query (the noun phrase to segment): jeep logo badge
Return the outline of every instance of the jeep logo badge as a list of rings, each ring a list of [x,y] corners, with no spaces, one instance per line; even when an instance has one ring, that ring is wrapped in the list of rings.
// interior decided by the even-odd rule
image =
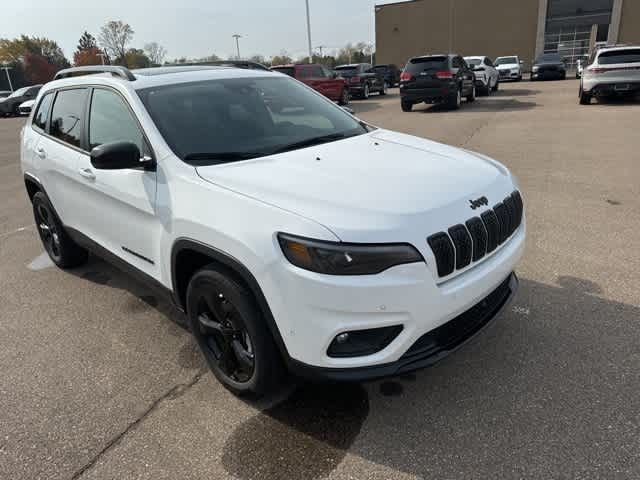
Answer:
[[[475,200],[469,200],[470,204],[470,208],[474,210],[482,206],[488,206],[488,199],[484,196],[481,197]]]

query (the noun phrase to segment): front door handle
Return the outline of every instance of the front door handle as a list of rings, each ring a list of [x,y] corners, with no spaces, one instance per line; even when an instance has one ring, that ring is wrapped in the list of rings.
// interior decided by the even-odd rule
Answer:
[[[89,180],[95,180],[96,177],[92,169],[88,168],[79,168],[78,172],[81,176]]]
[[[46,153],[44,149],[40,147],[36,149],[36,153],[38,157],[42,159],[46,158]]]

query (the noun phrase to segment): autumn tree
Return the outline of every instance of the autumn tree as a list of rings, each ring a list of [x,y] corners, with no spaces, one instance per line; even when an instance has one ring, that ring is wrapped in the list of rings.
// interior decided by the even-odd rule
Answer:
[[[75,66],[81,66],[100,65],[103,63],[103,59],[100,55],[104,55],[101,50],[96,47],[75,51],[73,60]],[[107,59],[105,59],[105,63],[108,63]]]
[[[291,57],[284,53],[280,54],[282,55],[277,55],[271,58],[271,65],[275,66],[280,65],[284,65],[293,63],[293,61]]]
[[[166,49],[162,46],[155,42],[151,42],[144,45],[144,50],[152,65],[161,65],[165,58],[167,53]]]
[[[48,61],[48,59],[41,55],[29,52],[24,55],[23,62],[26,80],[30,84],[42,84],[51,81],[59,68]]]
[[[12,67],[11,75],[14,88],[18,88],[26,84],[41,83],[50,80],[57,71],[70,66],[62,50],[55,41],[42,37],[31,37],[23,35],[14,39],[0,39],[0,63],[5,64]]]
[[[101,28],[99,36],[99,42],[103,49],[118,63],[125,63],[126,61],[127,46],[133,38],[134,32],[130,25],[118,20],[119,21],[110,21]]]

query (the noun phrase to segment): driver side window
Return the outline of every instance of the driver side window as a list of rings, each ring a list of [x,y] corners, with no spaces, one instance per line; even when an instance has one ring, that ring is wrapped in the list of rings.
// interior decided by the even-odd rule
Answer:
[[[138,124],[132,113],[121,97],[113,91],[95,88],[93,92],[90,111],[89,130],[89,145],[90,149],[106,143],[121,141],[131,142],[137,145],[142,155],[148,155],[150,151]]]

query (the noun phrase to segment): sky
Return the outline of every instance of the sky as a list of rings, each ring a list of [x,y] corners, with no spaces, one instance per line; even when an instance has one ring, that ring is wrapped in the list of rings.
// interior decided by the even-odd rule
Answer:
[[[131,25],[135,33],[131,47],[142,48],[147,42],[156,41],[168,50],[167,59],[184,57],[193,58],[205,57],[214,53],[223,58],[235,55],[235,41],[231,35],[240,33],[240,52],[242,57],[261,54],[268,58],[285,52],[294,58],[303,56],[307,51],[305,0],[55,0],[3,0],[0,12],[0,38],[13,38],[22,34],[47,37],[58,42],[67,57],[71,59],[81,33],[86,30],[97,37],[100,26],[111,20],[121,20]],[[374,5],[388,3],[390,0],[310,0],[312,43],[314,47],[324,45],[328,53],[350,42],[374,43]]]

